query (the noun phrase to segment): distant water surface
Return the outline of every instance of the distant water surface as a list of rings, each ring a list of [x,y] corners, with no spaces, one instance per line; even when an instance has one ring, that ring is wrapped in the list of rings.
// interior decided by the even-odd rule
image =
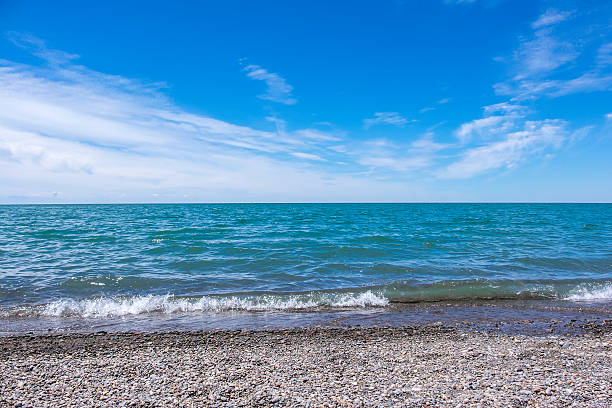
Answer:
[[[123,326],[142,315],[178,318],[188,313],[192,322],[197,314],[221,320],[226,312],[306,311],[323,313],[332,310],[378,310],[392,303],[490,299],[553,300],[568,302],[606,302],[612,300],[612,204],[196,204],[192,205],[18,205],[0,206],[0,325],[16,321],[58,322],[85,319],[100,321],[121,318]]]

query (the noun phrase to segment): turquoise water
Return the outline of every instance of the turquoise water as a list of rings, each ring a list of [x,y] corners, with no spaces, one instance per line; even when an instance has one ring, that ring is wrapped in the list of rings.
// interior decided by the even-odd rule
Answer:
[[[393,303],[467,299],[549,299],[579,302],[612,299],[612,204],[206,204],[200,205],[28,205],[0,206],[0,318],[104,318],[126,316],[237,311],[301,310],[322,311],[337,308],[369,309],[384,308]]]

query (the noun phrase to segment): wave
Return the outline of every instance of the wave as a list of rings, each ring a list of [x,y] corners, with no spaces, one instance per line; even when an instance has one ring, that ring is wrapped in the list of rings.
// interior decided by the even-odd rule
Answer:
[[[447,280],[424,284],[416,284],[409,282],[397,282],[383,287],[383,294],[393,302],[424,302],[472,300],[568,300],[572,301],[591,300],[612,300],[612,280],[500,280],[478,279],[467,279],[465,280]]]
[[[568,295],[566,299],[574,301],[582,301],[605,300],[612,300],[612,285],[607,285],[609,286],[605,286],[593,289],[594,288],[578,288]]]
[[[288,311],[311,310],[326,308],[352,308],[381,307],[388,304],[390,300],[369,290],[361,293],[328,294],[314,292],[309,294],[293,295],[271,295],[244,297],[235,296],[223,297],[210,296],[194,297],[177,297],[173,295],[153,295],[122,297],[101,297],[81,300],[67,299],[57,301],[31,310],[35,316],[60,316],[65,317],[76,316],[90,318],[114,317],[152,313],[159,313],[170,314],[184,312],[262,311]]]
[[[78,299],[68,298],[37,306],[22,306],[10,308],[0,308],[0,317],[70,317],[99,318],[129,316],[154,313],[168,314],[198,312],[207,313],[234,311],[254,312],[273,311],[314,311],[343,308],[382,308],[392,303],[408,303],[450,301],[505,300],[538,299],[579,302],[608,301],[612,300],[612,280],[525,281],[473,279],[474,280],[448,280],[425,284],[409,281],[403,281],[367,288],[345,289],[341,291],[315,291],[307,293],[287,294],[246,294],[211,295],[194,297],[152,294],[129,296],[120,295]]]

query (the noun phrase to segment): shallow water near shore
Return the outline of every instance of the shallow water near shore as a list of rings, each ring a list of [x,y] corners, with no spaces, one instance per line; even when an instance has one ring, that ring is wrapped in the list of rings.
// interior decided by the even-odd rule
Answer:
[[[237,330],[273,330],[291,328],[323,327],[331,328],[380,327],[406,327],[441,326],[503,334],[548,335],[558,335],[569,336],[595,332],[612,332],[612,302],[585,303],[538,301],[498,301],[488,302],[424,303],[401,304],[397,303],[377,308],[339,308],[313,311],[301,310],[261,311],[187,312],[171,314],[157,313],[102,318],[64,317],[53,316],[36,318],[11,317],[0,320],[0,336],[9,336],[25,334],[50,334],[94,332],[143,332]]]
[[[563,321],[602,321],[610,318],[612,295],[612,204],[197,204],[191,205],[39,205],[0,206],[0,334],[53,331],[114,331],[196,329],[273,328],[325,325],[330,326],[385,325],[445,322],[453,324],[473,324],[505,331],[513,324],[494,322],[533,321],[534,331],[547,331],[555,319]]]

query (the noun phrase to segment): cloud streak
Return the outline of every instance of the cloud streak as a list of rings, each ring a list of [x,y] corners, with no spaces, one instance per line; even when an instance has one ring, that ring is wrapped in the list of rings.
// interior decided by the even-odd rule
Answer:
[[[445,168],[437,174],[443,178],[469,178],[482,173],[501,168],[512,169],[528,157],[550,148],[559,148],[566,139],[566,123],[559,120],[545,120],[541,121],[526,121],[522,130],[506,133],[502,139],[485,145],[469,149],[462,153],[460,159]],[[501,128],[500,132],[505,131]]]
[[[292,96],[293,88],[285,79],[276,73],[270,72],[260,66],[251,64],[246,66],[244,70],[249,78],[256,80],[263,81],[268,88],[264,94],[258,96],[260,99],[267,100],[287,105],[293,105],[297,103],[297,99]]]
[[[368,129],[369,128],[375,125],[384,124],[396,126],[403,126],[413,121],[406,118],[397,112],[375,112],[373,118],[368,118],[363,121],[364,128]]]
[[[606,28],[600,28],[589,20],[589,24],[578,23],[570,30],[564,28],[568,21],[585,17],[574,11],[561,11],[554,9],[549,9],[539,16],[531,25],[533,32],[529,35],[520,39],[520,45],[513,55],[514,73],[512,78],[494,85],[495,92],[499,95],[511,97],[513,102],[539,99],[543,97],[554,98],[581,92],[608,91],[612,89],[612,73],[609,68],[612,63],[612,44],[608,43],[601,44],[587,69],[576,69],[585,65],[575,63],[580,58],[585,59],[584,50],[588,45],[606,37],[605,32]]]
[[[540,28],[557,24],[566,20],[575,12],[571,11],[560,11],[556,9],[549,9],[539,16],[537,20],[532,23],[532,28],[535,29],[540,29]]]
[[[435,201],[437,197],[426,192],[434,179],[462,179],[514,168],[523,162],[557,149],[570,139],[568,122],[552,119],[528,120],[531,111],[513,95],[510,100],[483,107],[483,116],[463,123],[441,143],[432,126],[423,133],[408,124],[414,122],[397,112],[378,112],[361,122],[364,129],[379,125],[397,126],[401,137],[371,139],[362,128],[363,137],[354,137],[328,123],[321,123],[296,129],[276,114],[268,116],[261,129],[220,120],[186,111],[169,99],[164,92],[165,84],[145,82],[100,72],[78,64],[78,56],[49,48],[45,42],[32,37],[12,34],[12,41],[43,59],[43,65],[30,65],[0,59],[0,202],[157,202],[282,201],[377,201]],[[290,105],[298,102],[292,95],[293,88],[280,76],[255,65],[249,65],[243,69],[248,77],[265,82],[267,89],[262,99]],[[555,83],[541,79],[539,85],[549,87],[538,92],[559,92],[570,87],[595,87],[585,75],[581,80]],[[607,64],[610,51],[606,44],[598,50],[598,81]]]
[[[314,161],[323,164],[329,159],[344,155],[334,148],[342,141],[343,133],[309,129],[267,131],[233,124],[182,110],[164,95],[159,85],[101,73],[76,64],[73,58],[55,58],[61,53],[43,47],[44,43],[31,40],[25,44],[34,44],[36,54],[47,59],[42,67],[6,61],[0,63],[0,201],[7,202],[43,199],[78,202],[185,201],[282,200],[301,200],[325,197],[336,199],[347,191],[336,186],[344,184],[354,186],[356,191],[366,191],[355,187],[356,183],[376,190],[380,187],[367,180],[354,180],[350,175],[336,174],[323,168],[314,168],[305,162]],[[294,182],[308,187],[300,188]]]

